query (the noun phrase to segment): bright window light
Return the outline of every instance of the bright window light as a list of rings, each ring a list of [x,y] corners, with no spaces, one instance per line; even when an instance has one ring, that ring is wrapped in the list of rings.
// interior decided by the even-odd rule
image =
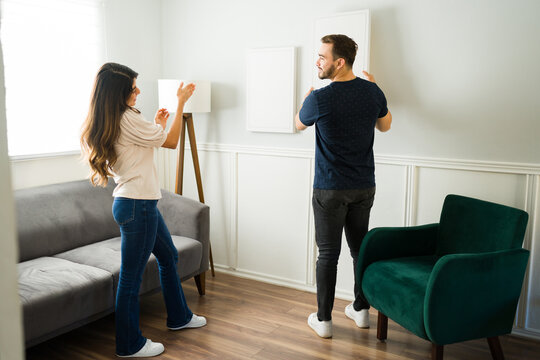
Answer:
[[[1,26],[0,35],[4,59],[8,152],[10,156],[27,156],[76,151],[80,150],[79,139],[80,129],[88,110],[90,96],[95,75],[105,59],[103,0],[1,0]]]

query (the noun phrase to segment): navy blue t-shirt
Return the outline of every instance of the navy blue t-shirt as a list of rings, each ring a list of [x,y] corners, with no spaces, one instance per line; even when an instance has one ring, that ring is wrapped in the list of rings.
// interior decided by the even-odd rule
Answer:
[[[374,130],[377,119],[385,116],[388,112],[386,98],[377,84],[358,78],[343,82],[333,82],[327,86],[312,92],[305,100],[299,114],[300,121],[307,126],[316,125],[315,178],[313,188],[320,189],[342,190],[349,189],[361,189],[375,186],[373,146],[374,140]]]

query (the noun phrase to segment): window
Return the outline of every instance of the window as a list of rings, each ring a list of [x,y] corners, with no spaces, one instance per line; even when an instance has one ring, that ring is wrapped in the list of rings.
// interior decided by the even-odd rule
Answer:
[[[1,0],[1,28],[0,35],[4,59],[8,152],[10,156],[28,156],[80,150],[79,141],[80,129],[88,110],[90,96],[95,75],[105,59],[103,0]]]

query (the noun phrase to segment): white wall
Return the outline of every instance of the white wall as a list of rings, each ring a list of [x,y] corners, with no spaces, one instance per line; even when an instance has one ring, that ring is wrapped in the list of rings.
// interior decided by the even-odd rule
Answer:
[[[533,280],[540,272],[539,192],[540,146],[537,138],[540,131],[539,110],[540,48],[530,42],[540,35],[540,24],[534,18],[540,10],[540,3],[535,1],[436,1],[428,0],[318,1],[184,1],[162,0],[163,77],[212,80],[212,113],[194,115],[206,200],[211,208],[211,238],[215,262],[218,269],[239,275],[308,290],[315,291],[314,273],[316,250],[310,201],[313,172],[314,129],[295,134],[254,133],[246,131],[245,51],[249,48],[297,46],[298,104],[310,84],[313,62],[312,30],[314,18],[330,14],[368,8],[372,11],[371,70],[387,96],[394,119],[392,131],[375,136],[377,194],[370,227],[413,225],[438,221],[443,200],[447,193],[457,193],[514,206],[529,211],[530,220],[524,246],[531,250],[530,268],[525,283],[514,333],[540,338],[540,286]],[[352,262],[344,244],[338,272],[337,296],[350,299],[352,295]],[[162,186],[174,189],[175,153],[164,149],[159,156]],[[190,159],[186,156],[185,195],[197,198]]]
[[[137,101],[137,106],[147,118],[153,120],[157,106],[157,80],[160,76],[161,72],[162,51],[161,46],[161,0],[105,0],[107,45],[107,61],[120,63],[128,66],[139,74],[137,84],[141,91]]]
[[[296,148],[312,148],[314,132],[287,135],[252,133],[245,131],[245,50],[249,48],[295,46],[298,51],[298,104],[309,87],[313,66],[312,32],[314,18],[334,13],[369,8],[372,15],[371,70],[387,96],[394,119],[392,132],[376,137],[376,153],[443,158],[537,163],[540,146],[536,135],[540,133],[539,112],[540,47],[533,42],[540,34],[540,24],[536,16],[540,11],[540,2],[533,0],[510,1],[477,0],[439,1],[427,0],[403,1],[399,0],[269,1],[233,0],[227,1],[207,0],[191,1],[163,0],[163,76],[207,79],[213,82],[213,112],[209,115],[196,115],[198,137],[201,142]],[[269,72],[280,72],[279,68],[268,68]]]
[[[0,221],[0,227],[2,234],[0,244],[0,289],[2,289],[2,299],[0,303],[0,345],[0,359],[23,359],[23,352],[22,329],[20,300],[18,294],[16,259],[19,257],[16,244],[15,215],[10,176],[7,141],[7,132],[5,104],[4,69],[2,51],[0,47],[0,173],[6,175],[0,177]]]

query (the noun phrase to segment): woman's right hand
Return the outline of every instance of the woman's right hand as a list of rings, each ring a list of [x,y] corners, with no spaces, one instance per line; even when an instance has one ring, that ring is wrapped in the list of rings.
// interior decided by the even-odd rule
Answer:
[[[179,101],[179,105],[182,104],[182,105],[186,103],[187,101],[192,95],[195,89],[195,84],[191,83],[183,87],[184,83],[182,82],[179,87],[177,91],[177,96]]]
[[[182,118],[183,118],[184,105],[192,95],[195,89],[195,84],[191,83],[185,86],[183,82],[179,86],[177,93],[178,102],[176,114],[172,124],[167,134],[167,137],[165,141],[161,146],[166,148],[173,149],[177,148],[180,135],[181,131],[181,126],[183,126]]]

